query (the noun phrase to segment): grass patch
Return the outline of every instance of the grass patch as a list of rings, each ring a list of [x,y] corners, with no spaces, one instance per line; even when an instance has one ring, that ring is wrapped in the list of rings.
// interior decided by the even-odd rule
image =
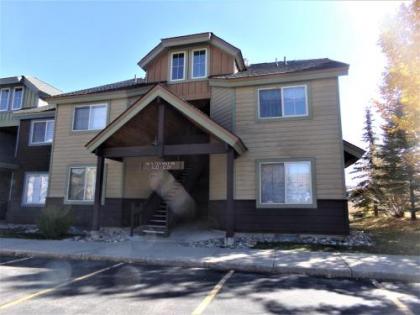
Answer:
[[[351,228],[355,230],[361,230],[367,232],[372,238],[375,244],[366,252],[373,253],[393,254],[402,255],[420,255],[420,220],[412,221],[408,218],[395,218],[384,216],[375,217],[373,216],[366,216],[366,217],[354,219],[351,220]]]

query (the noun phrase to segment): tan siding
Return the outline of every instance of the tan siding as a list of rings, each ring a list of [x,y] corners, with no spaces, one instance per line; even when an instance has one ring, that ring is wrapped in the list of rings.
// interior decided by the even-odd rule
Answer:
[[[221,200],[226,199],[226,154],[218,154],[216,155],[210,155],[209,176],[209,200]]]
[[[309,102],[312,112],[312,117],[305,119],[262,121],[257,121],[257,87],[236,88],[236,127],[235,132],[244,142],[249,151],[235,161],[235,198],[240,199],[256,199],[256,159],[314,157],[316,168],[316,181],[317,199],[339,199],[344,197],[345,191],[343,184],[343,179],[341,142],[339,128],[337,100],[337,80],[333,79],[314,80],[310,84]]]
[[[234,95],[235,91],[231,88],[221,88],[213,87],[211,93],[210,116],[218,123],[229,130],[233,130],[232,112],[234,104]]]
[[[49,197],[64,197],[67,184],[67,174],[69,166],[74,165],[96,164],[96,156],[87,151],[84,146],[90,139],[96,135],[96,132],[83,132],[77,133],[71,132],[73,116],[74,105],[58,105],[56,115],[56,129],[52,155],[52,160],[50,174]],[[117,198],[122,196],[122,188],[123,172],[122,163],[107,161],[107,178],[106,197],[113,198]],[[128,99],[119,99],[108,102],[109,112],[109,121],[115,119],[120,113],[124,111],[129,103]]]

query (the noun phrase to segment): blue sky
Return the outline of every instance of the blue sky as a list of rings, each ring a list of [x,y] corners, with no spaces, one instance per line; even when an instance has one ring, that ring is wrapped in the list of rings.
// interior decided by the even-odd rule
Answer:
[[[377,44],[380,28],[385,18],[397,12],[400,2],[332,2],[232,1],[133,1],[129,2],[117,1],[8,1],[0,0],[0,77],[24,74],[36,76],[65,91],[69,91],[117,81],[144,75],[137,65],[138,60],[157,44],[160,38],[207,31],[211,31],[241,49],[244,56],[251,63],[280,60],[286,55],[288,60],[327,57],[351,64],[349,76],[340,79],[340,90],[344,138],[360,145],[363,122],[363,110],[372,98],[377,97],[377,91],[384,65],[384,59]]]

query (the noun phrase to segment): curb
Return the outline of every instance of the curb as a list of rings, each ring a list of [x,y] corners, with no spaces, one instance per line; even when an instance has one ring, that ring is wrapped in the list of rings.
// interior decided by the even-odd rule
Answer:
[[[248,263],[232,263],[185,259],[170,259],[146,257],[138,258],[117,257],[113,256],[95,255],[84,253],[77,253],[73,254],[69,253],[63,254],[59,254],[47,252],[14,250],[0,250],[0,255],[6,255],[18,257],[29,257],[63,259],[118,262],[131,263],[138,263],[148,265],[175,267],[204,268],[215,270],[224,271],[233,270],[243,272],[247,272],[264,273],[277,275],[284,274],[298,274],[312,276],[331,278],[364,279],[386,281],[420,282],[420,275],[399,273],[381,272],[372,272],[356,271],[349,267],[339,269],[317,268],[309,268],[293,266],[275,266],[273,261],[273,265]]]

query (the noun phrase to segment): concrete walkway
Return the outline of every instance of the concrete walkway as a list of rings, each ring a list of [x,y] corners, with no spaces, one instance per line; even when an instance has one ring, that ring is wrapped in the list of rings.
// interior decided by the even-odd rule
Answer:
[[[104,260],[128,262],[137,262],[156,265],[196,267],[224,270],[277,273],[292,273],[331,277],[362,278],[384,280],[420,281],[420,257],[410,256],[382,255],[316,252],[293,250],[262,250],[240,249],[202,248],[192,248],[163,242],[129,241],[118,243],[64,241],[44,240],[35,240],[4,238],[0,238],[0,254],[7,255],[98,260]]]

